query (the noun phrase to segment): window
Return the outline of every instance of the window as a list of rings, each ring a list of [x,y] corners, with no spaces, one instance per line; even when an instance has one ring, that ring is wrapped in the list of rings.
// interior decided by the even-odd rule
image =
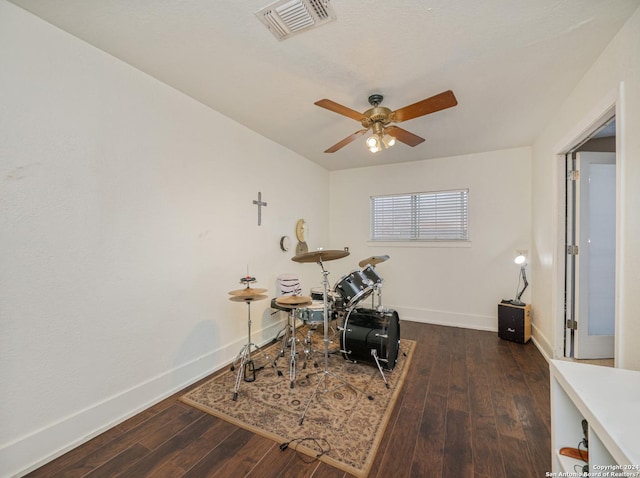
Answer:
[[[415,193],[409,194],[371,197],[371,240],[376,241],[464,241],[468,240],[468,189],[461,190]]]

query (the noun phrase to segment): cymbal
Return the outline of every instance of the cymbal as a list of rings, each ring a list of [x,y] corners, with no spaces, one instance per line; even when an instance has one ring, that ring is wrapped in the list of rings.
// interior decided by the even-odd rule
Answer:
[[[307,305],[312,303],[311,297],[305,296],[284,296],[276,298],[276,303],[280,305]]]
[[[308,252],[296,255],[292,259],[293,261],[303,263],[313,262],[328,261],[345,257],[351,254],[347,251],[341,250],[320,250],[316,251]]]
[[[229,292],[229,295],[240,296],[251,296],[255,295],[262,294],[267,291],[267,289],[259,288],[253,288],[247,287],[245,288],[232,291]]]
[[[250,295],[241,296],[233,296],[229,297],[229,300],[236,302],[244,302],[262,300],[267,298],[269,296],[265,295],[258,294],[256,295],[248,296]]]
[[[372,256],[366,259],[361,260],[359,263],[359,267],[364,267],[369,264],[373,266],[374,266],[379,263],[383,262],[389,259],[391,257],[388,255],[382,255],[380,256]]]

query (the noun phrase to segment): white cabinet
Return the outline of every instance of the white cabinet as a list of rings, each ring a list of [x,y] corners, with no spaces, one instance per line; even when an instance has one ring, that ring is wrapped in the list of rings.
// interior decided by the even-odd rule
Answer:
[[[583,476],[579,475],[563,475],[559,473],[575,473],[581,470],[584,462],[559,455],[559,450],[564,447],[577,448],[583,437],[582,420],[586,418],[588,425],[589,475],[584,476],[621,477],[640,477],[640,372],[557,360],[550,360],[552,472],[549,476]]]

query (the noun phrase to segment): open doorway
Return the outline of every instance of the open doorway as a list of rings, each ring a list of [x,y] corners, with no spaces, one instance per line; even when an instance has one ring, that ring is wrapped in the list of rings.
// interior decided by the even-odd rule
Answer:
[[[577,359],[613,359],[615,354],[616,224],[616,176],[616,122],[613,113],[588,136],[565,153],[566,188],[565,203],[565,299],[564,356]]]

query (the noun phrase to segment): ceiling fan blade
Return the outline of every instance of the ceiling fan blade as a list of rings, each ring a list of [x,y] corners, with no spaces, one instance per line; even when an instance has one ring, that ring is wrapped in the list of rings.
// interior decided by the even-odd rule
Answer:
[[[326,150],[325,153],[333,153],[352,142],[362,135],[368,131],[368,129],[364,129],[356,132],[342,140]]]
[[[408,131],[403,129],[396,126],[390,126],[386,128],[385,132],[390,135],[394,137],[399,141],[413,147],[425,141],[425,139],[414,134]]]
[[[334,112],[348,117],[353,119],[357,121],[362,121],[365,117],[363,114],[354,110],[339,104],[331,100],[327,99],[323,99],[315,102],[314,104]]]
[[[394,118],[395,122],[400,122],[405,121],[432,113],[455,106],[458,104],[454,94],[451,90],[448,90],[439,94],[399,109],[394,112]]]

